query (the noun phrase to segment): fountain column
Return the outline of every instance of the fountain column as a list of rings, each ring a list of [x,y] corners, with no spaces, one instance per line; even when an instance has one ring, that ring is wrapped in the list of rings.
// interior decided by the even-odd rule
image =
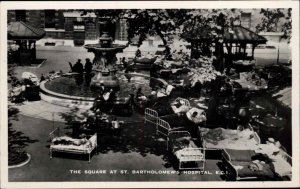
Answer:
[[[118,87],[118,80],[114,75],[116,71],[117,70],[113,69],[113,68],[117,60],[116,55],[118,52],[126,47],[125,45],[112,44],[112,37],[109,36],[107,31],[104,31],[103,34],[99,39],[99,43],[97,44],[89,44],[85,45],[85,48],[88,49],[88,52],[93,52],[95,56],[93,61],[94,65],[94,69],[92,70],[96,72],[96,73],[94,77],[92,78],[91,83],[91,87],[99,87],[102,82],[105,86],[115,88],[113,87]],[[105,26],[104,29],[108,29]]]

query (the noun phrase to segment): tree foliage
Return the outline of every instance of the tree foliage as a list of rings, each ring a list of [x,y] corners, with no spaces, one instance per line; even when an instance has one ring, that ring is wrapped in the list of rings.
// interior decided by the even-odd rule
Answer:
[[[236,9],[196,9],[189,12],[188,11],[188,15],[190,15],[190,19],[185,20],[183,23],[181,37],[191,43],[192,57],[198,58],[201,55],[211,56],[213,43],[217,44],[215,46],[217,53],[217,57],[222,56],[223,52],[223,48],[216,48],[223,45],[217,45],[219,44],[223,44],[224,38],[224,34],[227,32],[232,33],[231,27],[234,25],[237,20],[239,20],[240,10]]]
[[[80,130],[81,125],[82,127],[83,122],[85,122],[88,117],[88,115],[87,111],[85,112],[80,111],[80,109],[76,106],[72,108],[67,112],[64,112],[59,114],[63,120],[64,120],[66,125],[66,129],[72,129],[72,136],[74,137],[78,137]]]
[[[258,32],[264,31],[265,32],[282,32],[284,33],[283,38],[285,38],[289,41],[291,37],[292,25],[292,20],[291,18],[292,14],[292,10],[291,8],[287,9],[279,8],[277,9],[261,9],[260,14],[264,15],[263,16],[261,21],[262,22],[258,24],[256,28]],[[281,27],[279,27],[279,23],[282,23]]]
[[[180,30],[180,25],[182,25],[185,20],[189,19],[189,15],[186,13],[190,10],[182,9],[108,9],[102,9],[100,10],[93,10],[100,19],[107,19],[111,22],[114,23],[121,19],[126,19],[128,27],[128,40],[129,44],[132,43],[132,38],[138,37],[137,45],[140,46],[143,42],[149,36],[159,36],[161,39],[168,53],[170,51],[169,46],[173,39],[175,34],[177,34]],[[86,14],[86,11],[83,11],[83,14]]]
[[[173,41],[175,36],[178,36],[183,39],[189,41],[193,39],[200,38],[203,34],[212,41],[219,40],[221,43],[224,36],[224,32],[230,30],[230,27],[233,25],[234,21],[238,19],[237,9],[107,9],[103,9],[99,10],[91,10],[101,19],[107,19],[114,23],[121,19],[126,19],[128,28],[128,38],[129,44],[131,43],[133,38],[138,37],[138,45],[139,47],[148,36],[159,36],[164,44],[167,54],[171,52],[169,46]],[[196,50],[201,50],[204,52],[210,52],[209,47],[209,43],[205,44],[198,44]],[[82,14],[86,14],[85,10]],[[195,46],[197,44],[191,44]]]

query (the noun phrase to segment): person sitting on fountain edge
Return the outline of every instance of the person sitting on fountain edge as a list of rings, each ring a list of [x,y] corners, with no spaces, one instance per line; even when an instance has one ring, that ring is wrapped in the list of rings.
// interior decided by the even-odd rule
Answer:
[[[104,99],[102,94],[100,93],[99,92],[97,96],[94,100],[94,103],[92,108],[90,108],[96,112],[96,110],[100,110],[100,107],[103,103]]]
[[[92,70],[93,66],[92,63],[89,58],[86,58],[85,69],[86,74],[90,74]]]
[[[116,100],[117,96],[116,92],[112,89],[110,89],[109,94],[109,96],[108,101],[113,102]]]
[[[100,92],[98,92],[102,95],[104,95],[104,94],[106,91],[106,89],[103,82],[100,83],[100,89],[99,87]]]
[[[110,107],[109,113],[112,113],[114,109],[114,103],[112,102],[115,102],[117,98],[117,95],[115,91],[111,88],[109,92],[107,94],[109,95],[107,101],[111,103],[109,109]]]

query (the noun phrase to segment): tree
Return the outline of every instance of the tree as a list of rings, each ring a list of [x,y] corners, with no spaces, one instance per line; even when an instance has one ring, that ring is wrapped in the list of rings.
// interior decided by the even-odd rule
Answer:
[[[286,9],[281,8],[277,9],[261,9],[260,14],[264,15],[263,16],[260,23],[256,26],[257,32],[262,32],[260,31],[269,32],[282,32],[284,33],[282,37],[288,39],[288,41],[289,41],[291,37],[292,25],[292,18],[291,20],[292,12],[292,8]],[[279,24],[281,24],[281,27],[279,27]]]
[[[72,128],[72,136],[74,137],[78,137],[80,129],[81,126],[83,122],[86,118],[87,117],[82,114],[78,114],[80,113],[80,109],[76,106],[75,107],[70,109],[69,111],[64,113],[60,113],[60,116],[65,120],[67,128]]]
[[[183,22],[183,31],[181,35],[182,38],[191,43],[191,58],[199,58],[200,55],[211,56],[214,49],[214,56],[216,56],[216,65],[221,66],[218,70],[222,71],[222,66],[223,62],[224,52],[223,46],[225,44],[228,54],[229,59],[232,53],[232,44],[225,43],[224,42],[225,33],[233,33],[231,28],[239,19],[240,11],[242,10],[236,9],[198,9],[192,10],[188,13],[191,17]],[[230,68],[232,65],[231,61],[229,60],[228,68]]]
[[[102,9],[100,10],[89,10],[88,12],[95,12],[99,19],[103,19],[108,20],[112,23],[116,23],[119,19],[126,19],[128,27],[128,44],[132,43],[132,39],[135,37],[138,37],[138,45],[139,47],[148,36],[159,36],[164,44],[166,54],[170,54],[170,49],[169,44],[174,40],[174,35],[180,32],[180,27],[184,21],[190,17],[187,13],[190,10],[180,9]],[[88,11],[82,11],[85,15]]]
[[[291,39],[292,31],[292,21],[291,17],[292,13],[292,9],[291,8],[287,9],[279,8],[281,9],[261,9],[260,14],[264,15],[263,16],[261,23],[260,23],[256,26],[257,32],[262,32],[260,31],[269,32],[279,32],[277,31],[283,32],[283,35],[279,37],[279,42],[280,44],[281,39],[287,39],[289,44]],[[277,65],[279,62],[279,44],[278,43],[277,61]],[[281,25],[281,27],[278,26],[279,22]]]
[[[167,56],[170,54],[170,49],[169,44],[174,40],[174,36],[180,32],[180,27],[184,21],[184,20],[189,18],[189,15],[187,14],[188,10],[178,9],[143,9],[141,10],[131,10],[126,12],[125,18],[127,18],[128,28],[129,26],[128,32],[128,36],[129,42],[135,36],[139,36],[138,45],[141,45],[143,41],[147,38],[148,35],[153,36],[159,36],[163,42]]]
[[[231,31],[231,27],[239,17],[239,10],[235,9],[107,9],[103,9],[99,10],[89,10],[89,12],[95,12],[99,19],[106,19],[113,23],[114,23],[121,19],[126,19],[128,28],[128,37],[129,45],[134,37],[138,36],[138,45],[139,47],[148,36],[159,36],[164,44],[166,55],[170,54],[170,45],[176,35],[189,42],[191,41],[192,55],[197,54],[198,50],[201,53],[206,53],[203,55],[211,54],[212,43],[215,43],[217,58],[221,58],[223,55],[223,41],[225,32]],[[204,37],[200,35],[205,35],[205,38],[208,39],[206,43],[194,43],[195,39]],[[229,54],[231,53],[231,47],[229,44],[227,47]],[[85,10],[82,14],[86,14]]]

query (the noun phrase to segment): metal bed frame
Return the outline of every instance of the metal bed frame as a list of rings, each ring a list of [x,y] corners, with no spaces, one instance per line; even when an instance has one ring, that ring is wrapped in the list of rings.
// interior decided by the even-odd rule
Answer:
[[[90,163],[91,159],[91,154],[96,148],[97,150],[97,133],[93,134],[89,140],[93,137],[95,137],[95,145],[93,145],[91,149],[80,150],[70,149],[64,148],[66,149],[60,149],[53,147],[55,146],[50,145],[50,152],[49,150],[50,159],[52,159],[53,155],[52,157],[53,152],[63,152],[67,153],[82,154],[88,154],[88,158],[89,158],[88,162]],[[59,137],[60,135],[60,130],[61,129],[57,128],[56,129],[51,132],[50,132],[49,136],[50,140],[51,143],[52,141],[55,137]]]
[[[230,175],[234,176],[235,180],[247,180],[254,179],[258,178],[258,176],[246,177],[240,177],[237,170],[236,170],[234,166],[231,162],[231,158],[227,151],[226,150],[222,150],[222,158],[224,162],[225,160],[225,166],[226,170],[230,173]],[[282,150],[279,152],[282,158],[292,166],[292,157]],[[290,174],[282,175],[282,177],[286,176],[290,178],[291,180],[292,176],[292,173],[288,173]],[[278,176],[280,176],[279,174]]]
[[[167,137],[168,137],[169,133],[172,131],[176,131],[181,130],[185,128],[184,126],[180,127],[171,128],[170,123],[160,118],[157,118],[156,129],[156,134],[160,133],[161,134]],[[203,112],[204,115],[207,115],[205,114],[207,113]],[[204,123],[205,125],[205,122]]]
[[[145,114],[144,121],[145,123],[148,122],[155,124],[159,123],[158,122],[159,116],[157,111],[153,109],[149,108],[145,108]],[[183,102],[183,105],[190,107],[191,107],[189,100],[179,97],[175,100],[175,101],[179,100]]]
[[[156,130],[156,134],[160,134],[159,133],[167,137],[168,137],[168,136],[171,131],[175,131],[180,129],[184,129],[184,127],[171,128],[169,123],[166,121],[159,118],[157,119]]]
[[[179,171],[184,170],[195,170],[197,169],[204,170],[205,166],[205,148],[185,148],[180,150],[184,151],[182,152],[185,154],[179,157],[176,156],[179,162],[179,167],[178,165]],[[191,137],[190,133],[187,131],[170,131],[169,134],[175,135],[179,137],[186,136]],[[182,164],[188,162],[201,162],[200,166],[196,167],[192,167],[186,168],[182,167]],[[170,147],[170,143],[169,145],[170,139],[168,135],[167,144],[167,149],[171,148]],[[201,152],[201,153],[196,154],[190,153],[196,151]],[[175,153],[174,150],[173,153]]]
[[[240,177],[238,173],[237,169],[235,169],[233,164],[232,164],[230,160],[231,160],[230,155],[224,150],[222,150],[222,158],[225,164],[224,165],[225,169],[229,172],[228,177],[229,175],[233,176],[236,181],[245,180],[250,180],[257,179],[257,176],[244,177]]]

